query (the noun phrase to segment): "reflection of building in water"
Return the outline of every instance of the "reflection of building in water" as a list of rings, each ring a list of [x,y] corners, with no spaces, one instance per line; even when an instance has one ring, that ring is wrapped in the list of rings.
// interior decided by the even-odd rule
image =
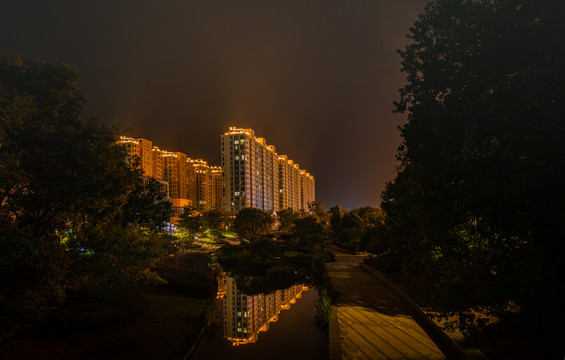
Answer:
[[[225,282],[226,273],[224,272],[220,272],[218,277],[217,278],[218,288],[217,295],[217,299],[223,298],[225,296],[226,292],[226,280]]]
[[[297,298],[300,298],[302,292],[308,290],[308,287],[301,285],[294,285],[287,289],[283,290],[277,290],[269,294],[246,295],[239,291],[234,278],[227,276],[221,276],[220,283],[218,297],[224,297],[223,303],[224,313],[224,337],[231,341],[233,345],[237,345],[249,343],[254,343],[258,338],[258,332],[269,330],[269,323],[277,321],[279,313],[283,309],[288,309],[290,305],[295,303]]]

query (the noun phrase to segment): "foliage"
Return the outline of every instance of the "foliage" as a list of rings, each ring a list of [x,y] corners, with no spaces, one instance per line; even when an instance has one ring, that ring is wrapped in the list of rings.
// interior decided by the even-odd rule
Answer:
[[[274,240],[271,235],[265,235],[259,237],[245,245],[245,249],[249,250],[251,256],[255,258],[267,258],[272,257],[277,255],[279,250],[277,244]]]
[[[326,212],[323,204],[320,200],[316,199],[316,200],[309,204],[308,203],[308,208],[310,213],[316,220],[318,222],[325,228],[329,226],[329,216],[327,212]]]
[[[383,225],[378,226],[374,227],[368,229],[362,234],[359,245],[359,251],[367,251],[373,254],[381,254],[390,249],[392,241],[391,241],[387,231],[387,227]]]
[[[559,14],[560,1],[503,0],[483,1],[437,0],[428,5],[410,32],[411,43],[400,54],[408,83],[401,89],[397,112],[408,112],[408,122],[400,129],[403,140],[398,153],[400,165],[396,179],[387,185],[382,197],[388,236],[395,239],[395,251],[405,257],[404,264],[415,258],[436,274],[441,310],[464,312],[469,308],[483,306],[502,312],[512,302],[539,328],[563,323],[564,318],[559,309],[564,290],[563,269],[560,258],[564,251],[564,229],[561,224],[565,214],[565,191],[561,184],[565,168],[565,153],[561,148],[565,114],[565,55],[560,50],[565,39],[565,29]]]
[[[385,252],[377,256],[367,259],[367,263],[385,273],[393,273],[398,272],[402,270],[402,258],[397,253],[391,252]]]
[[[186,206],[180,216],[178,223],[178,227],[185,231],[189,235],[193,237],[197,234],[200,233],[203,228],[204,223],[201,214],[194,208],[190,206]]]
[[[256,208],[244,208],[237,213],[234,223],[234,230],[242,240],[255,241],[270,231],[273,224],[274,220],[270,213],[261,210]]]
[[[327,254],[324,252],[318,252],[312,255],[312,270],[315,271],[319,272],[323,272],[325,267],[325,264],[328,258]]]
[[[294,223],[294,228],[291,234],[298,247],[302,249],[313,249],[322,247],[326,237],[325,230],[323,226],[314,215],[310,215],[297,219]]]
[[[57,307],[63,301],[68,290],[75,290],[79,283],[96,288],[103,282],[101,268],[79,266],[86,259],[98,259],[100,265],[110,266],[106,277],[118,276],[106,282],[125,284],[124,277],[130,280],[152,277],[147,268],[159,257],[158,252],[138,226],[159,230],[171,207],[151,182],[144,182],[139,171],[132,170],[124,160],[123,149],[116,144],[114,129],[98,125],[94,120],[83,122],[78,119],[84,105],[84,94],[77,88],[78,73],[68,65],[35,61],[24,61],[17,57],[0,58],[0,236],[0,265],[1,283],[0,309],[3,318],[9,312],[11,321],[0,321],[6,328],[1,329],[0,340],[26,321],[42,318],[49,310]],[[76,279],[81,275],[101,280],[82,282]],[[126,263],[109,265],[112,257],[123,259]],[[134,243],[125,247],[121,235]],[[100,245],[111,238],[117,244]]]
[[[228,220],[228,216],[225,212],[218,210],[212,210],[205,212],[202,216],[203,223],[206,228],[211,230],[216,234],[220,233],[222,229],[224,229]]]
[[[364,229],[362,220],[358,214],[354,212],[348,212],[344,214],[341,223],[341,227],[339,237],[339,242],[343,243],[350,242],[359,242],[363,229]]]
[[[380,241],[382,244],[381,231],[375,230],[384,228],[385,213],[380,207],[364,207],[352,210],[353,211],[342,210],[339,205],[330,209],[330,223],[332,230],[332,236],[342,247],[345,246],[356,248],[361,251],[365,251],[369,249],[369,243]]]
[[[106,297],[119,289],[143,282],[162,283],[158,275],[150,270],[166,255],[163,244],[164,240],[159,233],[155,233],[132,226],[124,227],[114,224],[106,224],[97,226],[92,226],[80,232],[75,241],[66,242],[68,252],[73,254],[73,264],[72,269],[74,284],[73,289],[99,297]]]
[[[191,271],[184,273],[184,276],[189,279],[196,282],[208,282],[210,281],[210,277],[205,272],[199,271]]]
[[[203,229],[204,222],[201,214],[195,208],[188,206],[183,209],[178,222],[178,233],[174,235],[176,237],[173,243],[177,251],[181,255],[198,247],[195,243],[195,240],[198,234],[200,234]]]
[[[155,179],[150,177],[142,177],[141,168],[134,168],[133,171],[137,173],[137,178],[143,181],[138,181],[133,184],[133,188],[129,195],[127,203],[124,205],[123,210],[122,222],[124,226],[135,224],[141,226],[150,228],[155,230],[162,229],[170,220],[172,209],[172,204],[167,200],[166,193],[163,191],[161,183]]]
[[[333,233],[334,237],[337,237],[341,229],[341,222],[344,215],[344,211],[339,205],[334,207],[330,208],[329,215],[330,213],[330,226]]]
[[[316,317],[317,323],[320,328],[327,329],[329,325],[331,313],[331,309],[332,301],[330,295],[323,293],[325,294],[321,294],[314,304],[315,311],[316,313]]]
[[[42,319],[52,308],[59,306],[64,301],[68,285],[68,278],[70,262],[61,246],[58,246],[57,237],[42,239],[18,232],[8,232],[0,231],[0,343],[22,324]]]
[[[363,229],[367,229],[379,226],[384,224],[385,214],[381,207],[375,207],[377,208],[369,207],[361,207],[352,211],[357,214],[361,220]]]
[[[277,221],[279,222],[278,231],[281,232],[289,232],[293,229],[294,223],[300,216],[300,214],[296,212],[291,208],[287,208],[277,212]]]

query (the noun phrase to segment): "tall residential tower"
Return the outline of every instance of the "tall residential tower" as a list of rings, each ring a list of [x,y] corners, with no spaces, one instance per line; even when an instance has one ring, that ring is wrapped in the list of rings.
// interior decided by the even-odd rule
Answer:
[[[278,155],[274,146],[267,144],[264,138],[256,138],[253,130],[230,127],[229,131],[221,136],[222,167],[224,172],[223,185],[223,198],[224,210],[234,214],[244,207],[253,207],[265,210],[277,211],[288,208],[295,210],[307,210],[309,204],[315,200],[315,184],[313,176],[303,170],[285,155]]]
[[[185,206],[191,206],[201,212],[212,210],[222,210],[221,167],[209,166],[206,161],[200,159],[194,160],[189,158],[183,152],[172,152],[160,149],[153,145],[151,141],[144,139],[137,139],[121,136],[117,142],[125,149],[126,160],[130,165],[139,167],[143,172],[144,176],[156,179],[163,184],[163,188],[172,204],[176,217],[180,214]]]

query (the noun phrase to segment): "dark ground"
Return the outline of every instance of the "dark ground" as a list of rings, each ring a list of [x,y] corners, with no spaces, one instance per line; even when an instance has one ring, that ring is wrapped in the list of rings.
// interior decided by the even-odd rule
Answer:
[[[166,286],[156,287],[145,286],[122,292],[110,302],[77,299],[69,306],[46,322],[37,324],[0,345],[0,359],[13,360],[34,360],[143,359],[162,359],[181,358],[190,349],[202,327],[202,316],[206,303],[205,298],[191,298],[173,291]],[[81,310],[84,316],[80,318]]]

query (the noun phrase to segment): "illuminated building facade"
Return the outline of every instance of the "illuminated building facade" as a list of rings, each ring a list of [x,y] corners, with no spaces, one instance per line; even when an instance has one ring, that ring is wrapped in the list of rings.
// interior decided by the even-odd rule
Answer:
[[[207,162],[198,158],[197,160],[191,160],[191,166],[193,167],[194,181],[193,204],[196,209],[202,212],[215,209],[215,205],[213,199],[214,188],[212,167],[208,166]]]
[[[172,201],[173,207],[176,212],[183,208],[192,204],[192,203],[189,197],[188,187],[187,158],[186,154],[179,152],[174,152],[162,151],[161,155],[164,161],[164,178],[169,184],[169,195]]]
[[[223,187],[222,174],[223,172],[221,167],[217,166],[210,166],[211,178],[211,208],[215,210],[223,210]]]
[[[253,207],[270,211],[276,211],[288,208],[295,210],[308,210],[308,205],[315,200],[315,186],[314,177],[302,169],[285,155],[278,155],[274,146],[267,144],[264,138],[256,138],[253,130],[230,127],[229,131],[221,136],[222,167],[224,172],[223,185],[223,209],[233,214],[246,207]]]
[[[126,150],[126,161],[132,166],[136,164],[142,169],[144,176],[153,178],[161,182],[173,206],[174,218],[179,215],[184,207],[191,206],[202,212],[210,210],[222,210],[222,197],[221,179],[222,175],[220,167],[209,166],[206,161],[200,159],[196,160],[191,159],[181,152],[172,152],[161,149],[153,145],[151,141],[144,139],[137,139],[121,136],[117,142]],[[135,162],[138,157],[139,164]]]
[[[235,279],[232,277],[223,275],[219,277],[218,297],[223,299],[224,337],[230,341],[234,346],[257,342],[260,331],[268,331],[270,322],[276,322],[281,311],[287,309],[301,297],[303,291],[307,291],[309,288],[302,285],[294,285],[287,289],[274,291],[268,294],[247,295],[238,290]]]
[[[201,212],[213,210],[222,210],[222,189],[221,185],[222,171],[221,167],[208,165],[206,161],[199,159],[193,160],[188,158],[189,174],[191,174],[189,181],[192,191],[190,192],[192,203],[194,208]]]
[[[127,153],[126,161],[132,166],[137,157],[139,162],[138,166],[142,169],[144,175],[154,177],[153,160],[152,142],[143,138],[137,139],[121,136],[118,142],[122,147],[126,149],[126,155]]]

